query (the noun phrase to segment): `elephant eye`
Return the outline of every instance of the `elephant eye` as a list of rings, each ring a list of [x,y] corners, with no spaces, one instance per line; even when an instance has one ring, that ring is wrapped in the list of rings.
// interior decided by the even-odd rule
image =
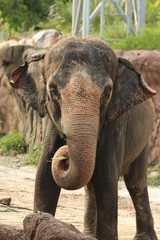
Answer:
[[[103,95],[106,97],[104,98],[109,98],[111,93],[111,87],[106,87],[103,92]]]
[[[105,87],[101,96],[101,103],[102,107],[104,104],[108,104],[111,98],[112,92],[112,87],[108,86],[106,87]]]
[[[55,85],[51,87],[50,90],[51,96],[53,100],[59,100],[60,98],[60,94],[56,85]]]

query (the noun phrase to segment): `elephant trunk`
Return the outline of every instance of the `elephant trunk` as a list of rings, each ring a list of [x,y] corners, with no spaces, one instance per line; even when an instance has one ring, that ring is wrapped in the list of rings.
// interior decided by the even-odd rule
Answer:
[[[100,91],[98,86],[94,85],[88,74],[82,68],[81,72],[74,73],[74,75],[66,86],[61,92],[62,103],[61,110],[61,123],[66,139],[67,145],[57,150],[54,157],[59,156],[66,156],[67,160],[52,160],[52,173],[55,180],[57,184],[61,187],[65,189],[72,190],[78,189],[82,187],[88,183],[92,177],[95,165],[96,151],[98,132],[99,128],[100,108]]]
[[[99,115],[98,113],[86,118],[83,115],[83,121],[74,119],[73,122],[77,124],[72,124],[72,127],[70,127],[70,131],[67,138],[67,145],[63,146],[57,150],[53,158],[53,159],[64,156],[67,158],[64,160],[52,160],[52,173],[55,180],[58,185],[63,188],[69,190],[75,190],[80,188],[87,184],[90,180],[93,174],[94,169],[95,165],[96,151],[97,139],[99,124]]]
[[[52,173],[55,180],[57,184],[61,187],[65,189],[72,190],[78,189],[82,187],[88,183],[92,177],[95,165],[96,151],[98,133],[99,125],[99,100],[97,96],[97,92],[93,94],[90,94],[89,100],[80,101],[74,97],[74,101],[71,103],[70,99],[66,100],[67,105],[64,105],[62,109],[62,119],[63,129],[66,136],[67,145],[64,146],[58,149],[53,158],[54,159],[59,156],[66,156],[67,160],[52,160]]]

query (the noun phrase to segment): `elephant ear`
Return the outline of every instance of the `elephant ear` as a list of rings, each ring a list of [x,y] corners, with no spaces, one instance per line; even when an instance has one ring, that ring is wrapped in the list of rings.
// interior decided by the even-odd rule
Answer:
[[[44,105],[46,101],[46,88],[44,79],[43,68],[44,57],[45,53],[43,52],[44,53],[33,54],[35,55],[31,56],[31,60],[20,66],[11,74],[11,78],[10,82],[11,86],[15,88],[20,96],[35,110],[39,113],[40,117],[45,117],[46,113],[46,110]]]
[[[111,123],[123,114],[132,108],[136,105],[142,103],[156,94],[156,92],[147,85],[133,66],[128,60],[122,58],[118,58],[119,62],[118,74],[116,79],[114,83],[113,92],[111,100],[107,110],[106,123],[107,124]]]

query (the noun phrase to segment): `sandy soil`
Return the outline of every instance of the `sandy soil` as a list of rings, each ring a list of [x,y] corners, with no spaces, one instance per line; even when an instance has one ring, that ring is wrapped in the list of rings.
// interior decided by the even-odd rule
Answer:
[[[22,227],[23,219],[27,214],[32,213],[33,201],[34,183],[36,171],[36,167],[28,165],[24,165],[23,162],[24,157],[20,155],[21,156],[15,157],[8,157],[0,156],[0,199],[12,197],[11,205],[8,207],[0,204],[0,223],[14,225],[12,226]],[[81,231],[83,231],[84,198],[84,193],[83,189],[76,191],[68,191],[62,190],[60,198],[58,203],[58,207],[56,217],[57,218],[65,222],[71,223]],[[135,232],[135,215],[131,200],[122,180],[119,184],[119,205],[118,216],[119,240],[130,240],[134,238]],[[149,191],[150,201],[152,212],[154,217],[155,225],[155,229],[157,233],[159,240],[160,238],[160,186],[158,187],[149,187]]]

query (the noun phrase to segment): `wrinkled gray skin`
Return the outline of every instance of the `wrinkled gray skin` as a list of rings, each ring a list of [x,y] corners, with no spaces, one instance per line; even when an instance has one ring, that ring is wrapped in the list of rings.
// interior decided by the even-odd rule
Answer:
[[[153,126],[153,110],[151,101],[147,100],[155,94],[143,81],[132,65],[126,60],[117,57],[110,47],[102,41],[94,39],[81,40],[74,38],[63,38],[49,48],[44,58],[34,56],[31,62],[16,69],[12,75],[11,84],[21,95],[42,117],[46,116],[46,123],[44,131],[43,150],[36,177],[34,210],[47,212],[55,214],[61,187],[68,189],[77,189],[85,185],[86,195],[84,229],[85,234],[95,236],[100,240],[113,240],[118,239],[117,228],[117,187],[119,175],[123,175],[128,190],[132,198],[136,213],[137,232],[134,240],[157,240],[153,225],[153,219],[150,210],[147,187],[147,174],[148,140]],[[61,138],[57,130],[46,114],[45,103],[48,99],[52,113],[65,135],[65,139]],[[61,161],[53,161],[52,169],[49,161],[53,156],[67,156],[67,160]],[[37,70],[41,72],[41,76],[37,75]]]
[[[31,55],[37,52],[36,51],[33,47],[34,46],[26,45],[18,45],[10,46],[6,45],[6,46],[0,45],[0,81],[6,75],[9,80],[11,74],[13,71],[13,70],[26,61],[29,60]],[[13,89],[12,89],[13,91],[15,90]]]
[[[19,45],[9,46],[6,42],[6,45],[0,45],[0,86],[1,88],[1,84],[7,84],[7,88],[8,88],[8,86],[12,93],[13,97],[15,97],[16,101],[22,117],[23,135],[24,136],[26,140],[26,144],[33,144],[33,142],[37,144],[41,141],[41,135],[40,128],[41,120],[38,114],[30,107],[28,103],[26,103],[18,93],[16,89],[12,88],[9,83],[9,81],[11,74],[14,70],[16,68],[20,65],[23,64],[30,59],[31,55],[35,54],[37,51],[37,49],[30,45]],[[38,77],[39,70],[35,71],[35,73]],[[43,56],[42,52],[45,52],[45,50],[41,50],[41,55]],[[3,91],[3,88],[0,90]],[[37,126],[35,127],[36,122]]]
[[[7,80],[9,81],[11,73],[13,72],[13,70],[23,63],[28,60],[33,53],[36,53],[36,51],[32,46],[28,45],[21,45],[9,46],[5,45],[1,47],[0,48],[0,82],[7,77],[6,81]],[[12,94],[14,95],[17,102],[18,107],[21,113],[22,113],[24,126],[27,125],[26,122],[26,111],[27,107],[26,104],[21,97],[17,92],[14,88],[11,88]],[[24,130],[24,134],[25,132],[27,130]],[[9,86],[10,88],[10,83]]]

